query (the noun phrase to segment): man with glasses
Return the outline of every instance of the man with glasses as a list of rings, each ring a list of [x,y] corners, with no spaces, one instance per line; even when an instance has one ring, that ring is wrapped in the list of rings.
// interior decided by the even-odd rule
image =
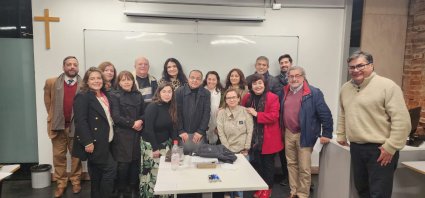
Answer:
[[[152,100],[152,98],[158,86],[158,84],[156,78],[148,73],[150,67],[148,59],[144,57],[140,57],[135,60],[135,66],[134,64],[135,70],[134,77],[136,81],[135,83],[137,88],[142,94],[144,99],[145,105],[146,107]]]
[[[201,71],[197,70],[192,70],[189,75],[188,83],[181,87],[176,90],[176,97],[178,120],[178,125],[177,127],[179,136],[182,140],[183,145],[185,154],[190,154],[195,151],[199,144],[204,143],[205,139],[206,130],[207,130],[210,117],[210,92],[202,86],[203,75]]]
[[[337,140],[340,145],[350,146],[351,160],[351,164],[354,174],[354,183],[360,197],[391,197],[393,184],[393,177],[399,158],[399,151],[405,146],[406,140],[411,128],[410,117],[400,87],[389,79],[380,76],[375,73],[372,55],[366,52],[358,51],[352,54],[347,60],[349,72],[351,76],[351,80],[342,86],[340,94],[340,110],[337,128]],[[350,145],[346,142],[348,138]]]
[[[281,101],[280,123],[285,135],[285,150],[288,167],[290,192],[289,198],[308,198],[310,193],[311,177],[311,158],[312,148],[320,136],[320,143],[327,144],[332,137],[333,127],[333,122],[332,115],[324,99],[323,93],[319,89],[314,87],[307,83],[305,71],[302,67],[296,66],[288,68],[288,85],[284,87],[282,92],[283,98]]]

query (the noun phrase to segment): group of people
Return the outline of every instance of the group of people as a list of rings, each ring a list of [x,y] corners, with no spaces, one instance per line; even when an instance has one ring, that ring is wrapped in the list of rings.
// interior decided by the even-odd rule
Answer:
[[[153,197],[160,157],[170,151],[172,140],[178,140],[186,155],[193,153],[200,144],[221,144],[233,152],[244,155],[270,188],[257,191],[252,195],[256,198],[271,197],[275,170],[275,156],[279,154],[284,177],[283,186],[289,179],[290,197],[309,198],[311,179],[311,153],[316,140],[325,145],[332,139],[333,127],[332,115],[321,91],[308,83],[305,68],[292,65],[292,57],[286,53],[278,58],[281,71],[277,77],[269,74],[269,59],[263,55],[256,59],[255,73],[246,77],[240,69],[230,69],[223,87],[217,71],[210,71],[204,76],[202,71],[194,69],[186,77],[181,63],[175,57],[165,60],[162,77],[159,81],[149,73],[149,60],[144,57],[136,58],[134,72],[122,71],[118,73],[112,63],[104,62],[87,70],[83,78],[79,76],[78,59],[70,55],[63,60],[63,72],[60,76],[46,80],[44,91],[45,106],[48,112],[48,133],[53,145],[54,178],[57,184],[54,197],[61,197],[67,187],[66,158],[67,150],[72,154],[70,179],[73,193],[81,192],[81,161],[87,160],[88,171],[91,179],[91,197],[110,197],[115,189],[119,195],[128,196],[137,194],[141,197]],[[372,197],[391,194],[392,176],[410,123],[400,88],[391,81],[374,73],[372,56],[365,52],[356,52],[347,61],[352,80],[342,87],[337,135],[338,144],[347,145],[347,137],[350,142],[356,187],[362,197]],[[243,197],[243,192],[226,192],[223,197]]]

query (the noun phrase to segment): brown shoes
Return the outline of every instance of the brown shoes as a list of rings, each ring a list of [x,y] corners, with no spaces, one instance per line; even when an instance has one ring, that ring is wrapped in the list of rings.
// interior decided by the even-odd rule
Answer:
[[[55,198],[62,197],[63,194],[65,190],[65,188],[61,188],[60,187],[56,188],[56,189],[54,193],[54,196]]]
[[[73,184],[72,190],[74,194],[80,193],[81,189],[81,185],[79,184],[75,184],[74,186]]]

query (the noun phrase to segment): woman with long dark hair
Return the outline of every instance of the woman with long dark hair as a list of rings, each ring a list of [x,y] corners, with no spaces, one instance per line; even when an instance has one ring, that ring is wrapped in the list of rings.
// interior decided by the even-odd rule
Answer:
[[[224,90],[231,88],[235,89],[241,97],[242,98],[248,93],[248,89],[246,80],[244,74],[241,70],[237,68],[232,68],[234,69],[230,70],[226,78],[226,82]]]
[[[174,90],[182,86],[188,82],[187,78],[183,71],[181,63],[176,59],[174,58],[169,58],[165,61],[162,74],[162,78],[160,79],[159,84],[162,84],[166,82],[172,83],[171,84]]]
[[[177,140],[177,133],[176,129],[177,121],[177,112],[173,87],[170,83],[166,82],[159,86],[156,92],[152,103],[147,106],[145,113],[146,115],[144,124],[145,128],[142,134],[141,142],[142,164],[140,187],[140,194],[142,198],[150,198],[154,196],[153,191],[156,182],[156,178],[158,171],[159,161],[161,155],[165,156],[167,151],[170,150],[172,140]]]
[[[265,80],[263,75],[258,74],[254,74],[248,84],[250,92],[246,94],[242,101],[242,106],[247,107],[247,112],[253,116],[254,122],[254,128],[251,145],[250,154],[250,159],[253,166],[259,174],[268,185],[269,189],[255,192],[254,197],[259,198],[269,198],[271,195],[271,190],[273,186],[274,172],[274,162],[275,154],[283,149],[283,145],[281,136],[281,132],[279,124],[279,113],[280,105],[278,96],[267,90],[267,81]]]
[[[218,140],[217,129],[217,112],[220,106],[222,95],[223,88],[221,84],[219,74],[215,71],[209,71],[206,75],[206,77],[203,82],[202,86],[208,90],[211,94],[211,105],[210,118],[208,126],[208,130],[206,132],[208,144],[216,144]]]
[[[102,62],[98,67],[102,72],[104,76],[105,82],[105,90],[108,91],[109,91],[115,88],[115,80],[117,76],[117,72],[114,65],[110,62],[108,61],[104,61],[106,62]]]
[[[87,160],[88,171],[91,179],[91,198],[101,198],[110,197],[113,189],[116,172],[116,163],[113,158],[110,151],[110,144],[114,138],[113,126],[113,122],[111,114],[111,107],[109,97],[105,91],[104,82],[102,71],[95,67],[91,67],[86,72],[84,76],[82,86],[79,93],[75,97],[73,106],[76,131],[72,155],[79,158],[83,161]]]

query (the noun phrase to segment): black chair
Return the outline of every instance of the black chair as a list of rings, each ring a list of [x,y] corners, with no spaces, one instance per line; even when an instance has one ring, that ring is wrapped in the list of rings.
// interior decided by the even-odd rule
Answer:
[[[411,124],[412,128],[409,135],[408,139],[406,143],[407,145],[412,146],[418,147],[423,141],[423,137],[421,137],[415,133],[417,129],[419,122],[420,119],[421,107],[415,107],[417,108],[410,109],[409,112],[411,120]]]

